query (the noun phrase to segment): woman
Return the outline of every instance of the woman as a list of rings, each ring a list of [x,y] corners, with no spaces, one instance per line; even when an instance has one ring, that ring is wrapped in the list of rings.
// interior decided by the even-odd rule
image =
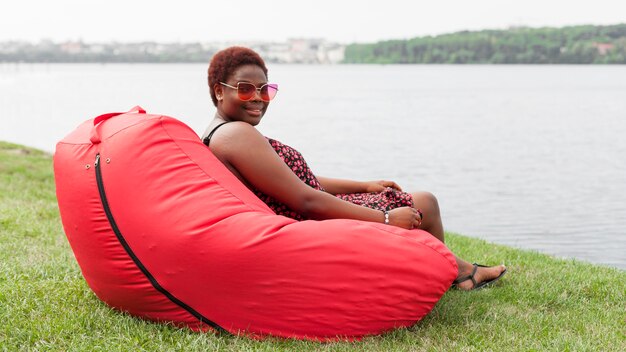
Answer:
[[[255,128],[260,122],[278,89],[276,85],[267,83],[267,68],[259,55],[250,49],[239,47],[232,47],[219,52],[212,58],[208,72],[208,81],[211,97],[217,111],[202,140],[223,164],[263,201],[278,214],[288,216],[299,220],[343,218],[383,223],[408,229],[423,229],[444,243],[444,232],[437,199],[431,194],[424,192],[406,193],[393,181],[377,181],[361,182],[314,176],[299,153],[290,147],[261,135]],[[499,279],[507,271],[504,266],[487,267],[470,263],[456,257],[459,273],[454,283],[459,289],[468,290],[481,288]]]

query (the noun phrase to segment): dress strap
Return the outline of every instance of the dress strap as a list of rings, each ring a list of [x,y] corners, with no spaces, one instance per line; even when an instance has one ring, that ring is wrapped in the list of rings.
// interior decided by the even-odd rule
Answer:
[[[211,138],[216,130],[220,127],[232,121],[228,121],[221,123],[212,129],[208,135],[203,139],[203,143],[208,147],[210,143]]]

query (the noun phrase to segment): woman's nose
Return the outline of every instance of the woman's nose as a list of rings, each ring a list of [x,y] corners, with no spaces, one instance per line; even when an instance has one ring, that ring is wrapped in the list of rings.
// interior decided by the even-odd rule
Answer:
[[[261,97],[261,94],[260,89],[255,89],[253,97],[251,100],[256,101],[263,101]]]

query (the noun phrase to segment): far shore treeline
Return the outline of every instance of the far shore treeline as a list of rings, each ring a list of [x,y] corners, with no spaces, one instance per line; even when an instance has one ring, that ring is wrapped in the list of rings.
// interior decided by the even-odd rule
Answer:
[[[374,64],[626,64],[626,23],[603,26],[586,25],[557,28],[539,28],[519,27],[502,30],[463,31],[454,33],[400,40],[390,40],[373,43],[355,43],[346,45],[319,39],[294,38],[284,42],[252,42],[246,45],[257,51],[270,63],[294,63],[315,64],[319,63]],[[98,43],[86,43],[81,40],[56,43],[50,40],[42,40],[37,43],[21,41],[10,41],[0,42],[0,63],[185,63],[207,63],[214,53],[235,43],[168,43],[146,42],[124,43],[120,42]]]
[[[523,27],[499,30],[466,31],[435,36],[420,37],[404,40],[391,40],[368,44],[351,44],[346,47],[344,63],[409,64],[626,64],[626,23],[617,25],[601,26],[588,25],[559,28],[531,28]]]

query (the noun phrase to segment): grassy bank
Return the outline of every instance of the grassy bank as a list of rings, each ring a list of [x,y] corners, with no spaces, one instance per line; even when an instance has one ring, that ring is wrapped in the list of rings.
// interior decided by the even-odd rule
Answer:
[[[369,350],[373,351],[458,350],[581,350],[626,351],[626,272],[569,260],[560,260],[536,253],[518,250],[452,234],[448,234],[448,245],[461,256],[486,264],[507,263],[510,272],[499,284],[489,289],[473,292],[449,291],[441,300],[430,315],[413,327],[351,343],[346,342],[323,344],[289,340],[271,339],[258,342],[239,337],[197,333],[143,321],[112,310],[99,301],[84,282],[62,229],[55,198],[51,156],[42,152],[7,143],[0,142],[0,322],[0,350],[86,350],[90,351],[131,350],[179,350],[183,351],[242,350],[323,350],[334,351]]]

